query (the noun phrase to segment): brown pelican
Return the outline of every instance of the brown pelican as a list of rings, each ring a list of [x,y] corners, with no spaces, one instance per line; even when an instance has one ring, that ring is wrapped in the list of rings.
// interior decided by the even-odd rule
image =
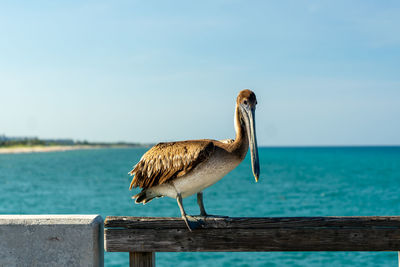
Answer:
[[[215,183],[240,164],[245,157],[250,145],[252,168],[256,183],[260,173],[255,127],[255,110],[257,102],[255,94],[247,89],[241,91],[237,97],[234,118],[236,136],[235,140],[230,139],[217,141],[208,139],[161,143],[157,144],[145,153],[129,174],[134,175],[129,189],[139,187],[143,190],[133,197],[136,203],[141,203],[145,204],[154,198],[166,196],[176,199],[180,209],[182,217],[190,231],[198,225],[199,220],[192,216],[188,216],[183,208],[182,199],[197,193],[197,202],[199,206],[201,216],[208,216],[204,208],[202,191]]]

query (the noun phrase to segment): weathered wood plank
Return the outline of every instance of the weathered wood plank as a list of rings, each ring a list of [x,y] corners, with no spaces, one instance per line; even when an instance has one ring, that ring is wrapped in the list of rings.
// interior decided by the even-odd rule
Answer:
[[[185,230],[119,229],[114,230],[110,229],[106,229],[106,250],[123,252],[130,251],[166,252],[201,251],[321,251],[396,251],[400,250],[400,230],[386,229],[322,229],[318,230],[314,229],[300,229],[298,230],[281,228],[283,229],[260,229],[256,231],[252,230],[213,229],[201,230],[191,233]]]
[[[189,232],[180,218],[148,218],[126,217],[107,217],[105,223],[105,249],[109,251],[162,252],[203,251],[400,251],[400,217],[317,217],[285,218],[226,218],[208,219],[204,228]]]
[[[391,227],[400,228],[400,216],[348,216],[344,217],[250,217],[206,218],[204,228],[220,228],[245,229],[249,228],[256,229],[274,228],[307,227],[353,227]],[[104,225],[105,228],[123,228],[146,229],[186,229],[186,225],[181,218],[171,217],[140,217],[118,216],[107,216]]]
[[[130,267],[154,267],[155,265],[155,253],[151,252],[130,252],[129,255],[129,259]]]

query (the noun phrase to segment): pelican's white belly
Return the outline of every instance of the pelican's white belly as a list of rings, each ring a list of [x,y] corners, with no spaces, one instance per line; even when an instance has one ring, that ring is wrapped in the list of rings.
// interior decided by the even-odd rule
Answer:
[[[149,189],[154,193],[173,198],[176,198],[177,193],[180,193],[183,198],[190,196],[194,194],[202,191],[206,188],[214,184],[224,177],[228,173],[236,167],[240,162],[240,160],[235,160],[229,159],[223,160],[217,157],[211,157],[207,162],[200,164],[193,170],[187,174],[179,178],[177,178],[170,184],[165,184],[154,187]]]

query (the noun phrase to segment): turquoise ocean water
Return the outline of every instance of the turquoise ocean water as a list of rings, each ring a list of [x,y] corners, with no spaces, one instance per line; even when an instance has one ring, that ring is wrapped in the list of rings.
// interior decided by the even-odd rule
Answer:
[[[261,171],[260,182],[255,183],[248,158],[237,168],[216,184],[204,191],[205,208],[209,213],[240,217],[249,216],[259,217],[270,216],[338,216],[361,215],[400,215],[400,147],[350,147],[322,148],[259,148]],[[147,149],[98,149],[74,151],[30,154],[0,155],[0,214],[100,214],[104,217],[110,215],[149,216],[180,216],[179,209],[174,199],[164,198],[155,200],[146,205],[135,205],[130,197],[133,193],[128,190],[130,179],[127,173]],[[397,253],[389,252],[295,252],[241,253],[157,253],[156,262],[158,266],[214,266],[396,266]],[[105,266],[128,266],[128,253],[105,253]],[[195,196],[183,200],[188,214],[199,214]]]

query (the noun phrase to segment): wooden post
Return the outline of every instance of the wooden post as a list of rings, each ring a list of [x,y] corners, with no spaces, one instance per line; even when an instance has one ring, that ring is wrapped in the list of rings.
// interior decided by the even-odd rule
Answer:
[[[155,253],[153,252],[129,252],[129,257],[130,267],[154,267],[155,265]]]

